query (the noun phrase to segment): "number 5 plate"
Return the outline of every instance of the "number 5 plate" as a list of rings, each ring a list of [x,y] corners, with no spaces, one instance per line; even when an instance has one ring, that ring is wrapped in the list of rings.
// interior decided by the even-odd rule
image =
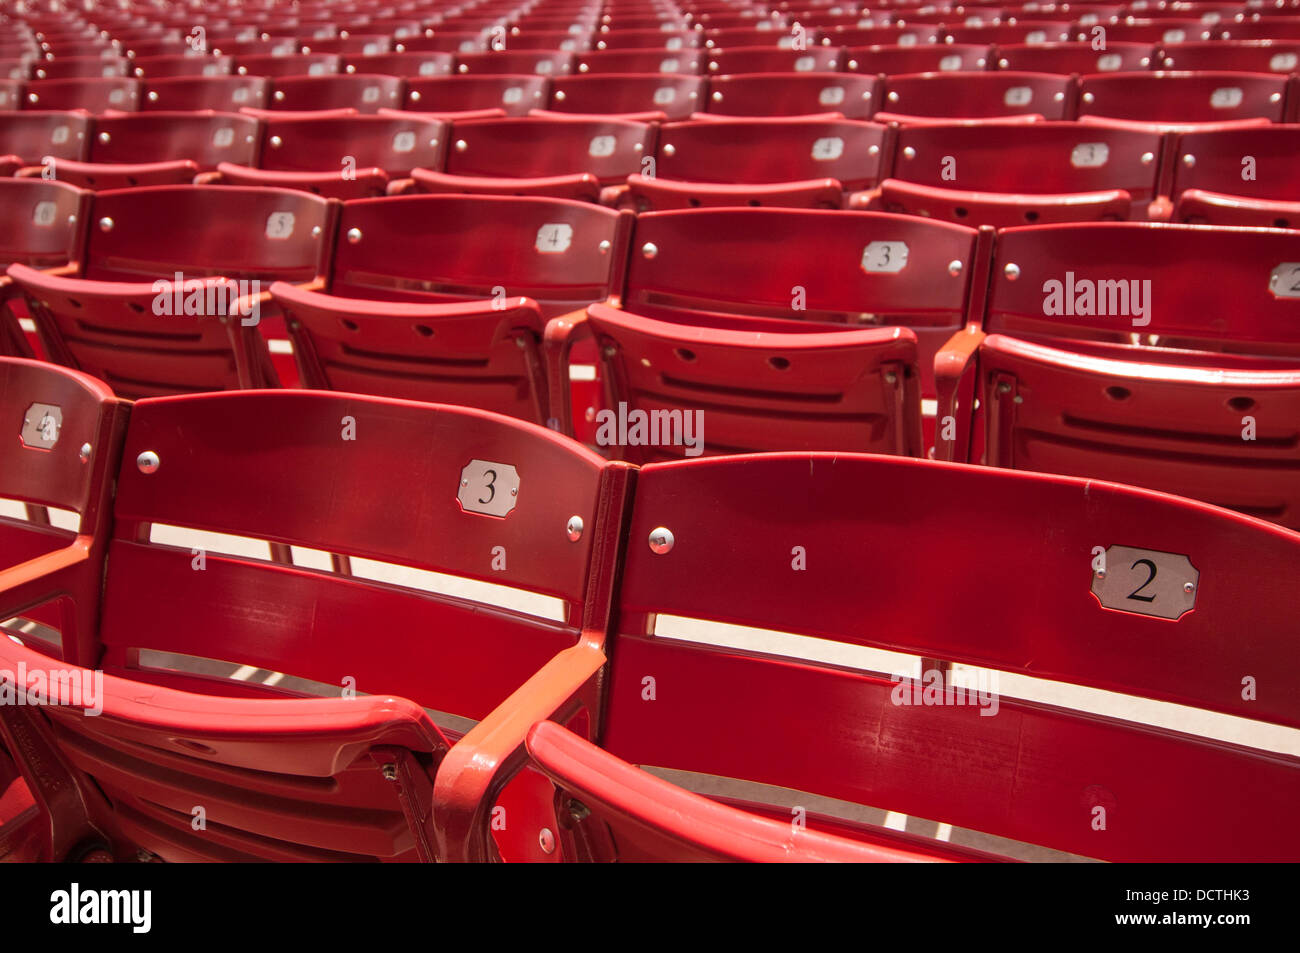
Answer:
[[[1105,572],[1093,571],[1091,590],[1103,607],[1173,620],[1194,608],[1199,582],[1199,574],[1186,555],[1176,554],[1112,545],[1105,552]]]
[[[458,490],[457,499],[463,511],[496,517],[504,517],[516,506],[519,488],[519,477],[515,468],[511,465],[473,459],[462,469]]]

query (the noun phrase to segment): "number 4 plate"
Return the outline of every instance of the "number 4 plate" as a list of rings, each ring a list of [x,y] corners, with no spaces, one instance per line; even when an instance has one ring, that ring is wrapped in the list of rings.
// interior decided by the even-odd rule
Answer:
[[[457,499],[463,511],[496,517],[504,517],[516,506],[520,480],[516,470],[512,465],[473,459],[462,469],[458,490]]]
[[[1104,554],[1104,570],[1093,569],[1091,590],[1103,607],[1177,621],[1184,614],[1194,608],[1200,576],[1186,555],[1176,554],[1112,545]]]

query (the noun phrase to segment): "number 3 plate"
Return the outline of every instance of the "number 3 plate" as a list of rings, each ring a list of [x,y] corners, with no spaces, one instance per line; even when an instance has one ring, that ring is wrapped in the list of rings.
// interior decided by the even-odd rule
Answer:
[[[457,499],[463,511],[496,517],[504,517],[516,506],[520,482],[516,469],[511,465],[473,459],[462,469],[458,490]]]
[[[1176,554],[1112,545],[1105,553],[1104,561],[1105,571],[1093,571],[1091,590],[1103,607],[1177,621],[1184,614],[1194,608],[1199,584],[1199,574],[1186,555]]]

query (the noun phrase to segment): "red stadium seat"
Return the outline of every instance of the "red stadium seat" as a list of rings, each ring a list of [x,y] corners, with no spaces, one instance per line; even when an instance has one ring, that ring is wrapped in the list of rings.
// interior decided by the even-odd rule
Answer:
[[[1287,77],[1258,73],[1168,72],[1159,71],[1148,73],[1118,73],[1080,77],[1079,114],[1147,122],[1200,123],[1262,118],[1275,122],[1283,121],[1288,81]]]
[[[573,70],[574,54],[563,51],[512,50],[499,52],[463,53],[456,56],[455,73],[476,75],[489,74],[533,74],[545,76],[556,76],[570,74]]]
[[[108,78],[89,78],[34,80],[23,85],[22,101],[24,109],[55,110],[82,109],[92,113],[103,113],[110,110],[123,111],[134,111],[141,107],[140,81],[133,78],[112,77]],[[9,108],[8,104],[0,103],[0,107]]]
[[[879,196],[866,206],[971,225],[1011,226],[1038,223],[1137,218],[1147,218],[1147,205],[1155,199],[1162,145],[1159,133],[1066,122],[924,125],[908,126],[899,131],[893,175],[881,184]]]
[[[848,195],[875,187],[887,170],[887,155],[893,151],[885,127],[865,122],[810,116],[774,118],[734,118],[666,124],[661,128],[654,175],[638,174],[628,177],[629,201],[638,211],[725,205],[750,205],[841,208]]]
[[[134,58],[131,62],[131,75],[150,80],[154,79],[201,76],[218,76],[229,75],[234,72],[234,58],[229,56],[160,55]]]
[[[660,463],[639,472],[610,639],[590,638],[583,654],[543,670],[448,753],[436,777],[434,814],[447,860],[493,859],[489,814],[476,797],[506,784],[522,751],[555,782],[566,814],[555,849],[566,860],[771,859],[742,832],[765,831],[799,860],[800,839],[815,829],[903,859],[937,849],[961,860],[962,848],[883,829],[886,810],[1086,857],[1115,861],[1280,861],[1300,850],[1290,811],[1300,791],[1300,758],[1002,694],[1000,672],[1089,686],[1295,728],[1300,722],[1294,690],[1243,701],[1238,672],[1276,671],[1293,644],[1293,599],[1280,592],[1260,593],[1258,567],[1300,572],[1300,536],[1252,519],[1163,494],[1100,482],[858,454],[788,453]],[[663,621],[684,618],[777,631],[992,669],[969,689],[936,668],[922,669],[932,703],[920,702],[922,676],[794,658],[800,647],[747,651],[748,642],[680,632]],[[728,778],[733,799],[754,792],[744,819],[628,773],[627,765],[682,772],[708,785]],[[544,722],[571,719],[595,683],[606,689],[599,756]],[[869,807],[875,822],[815,818],[810,795]],[[923,582],[939,560],[966,567],[961,587],[934,587]],[[1024,611],[1028,584],[1036,605],[1052,606],[1059,623],[1044,630],[1039,613]],[[1183,795],[1189,783],[1223,808],[1210,815]],[[1086,568],[1098,543],[1110,553],[1101,579]],[[1147,572],[1139,557],[1156,566],[1152,602],[1138,602]],[[881,540],[898,536],[885,568],[875,572]],[[1018,572],[987,556],[990,549],[1017,554]],[[757,814],[781,821],[787,836],[760,825]],[[802,844],[812,853],[827,842],[810,836]]]
[[[879,105],[879,85],[877,77],[837,73],[812,73],[782,74],[768,73],[712,77],[709,82],[708,111],[714,114],[737,116],[775,116],[837,113],[849,119],[868,119]]]
[[[93,664],[103,560],[112,516],[111,486],[117,469],[126,422],[126,403],[115,398],[106,385],[86,375],[41,362],[0,357],[0,407],[16,433],[0,445],[0,497],[27,504],[27,520],[0,515],[0,586],[5,612],[0,638],[8,646],[19,619],[51,623],[42,627],[22,627],[31,648],[49,657]],[[62,528],[32,517],[33,509],[46,514],[46,506],[71,511],[81,518],[79,527]],[[66,597],[76,592],[75,602]]]
[[[546,107],[550,90],[550,79],[535,75],[488,75],[464,76],[412,79],[408,80],[405,109],[435,112],[451,112],[490,109],[503,109],[508,115],[525,115],[532,109]]]
[[[253,169],[249,163],[222,163],[214,180],[226,184],[253,186],[258,185],[300,189],[330,198],[351,199],[385,194],[391,180],[407,177],[413,168],[424,166],[441,167],[447,146],[448,124],[390,110],[384,116],[362,115],[280,118],[273,113],[263,122],[259,165]]]
[[[400,77],[364,74],[278,77],[271,81],[270,108],[274,110],[303,111],[353,108],[362,113],[374,113],[381,108],[397,108],[401,106],[406,86]]]
[[[319,53],[301,54],[295,53],[290,55],[274,54],[251,54],[238,56],[235,60],[235,72],[242,76],[274,78],[292,76],[314,76],[333,75],[342,71],[343,56],[333,53]]]
[[[91,209],[86,250],[74,277],[56,276],[15,263],[8,272],[25,294],[44,347],[52,359],[99,377],[125,397],[277,384],[258,325],[261,315],[243,295],[262,296],[273,280],[313,283],[324,274],[336,205],[315,196],[288,190],[165,186],[96,193]],[[205,222],[203,231],[194,230],[194,222]]]
[[[350,55],[343,58],[341,72],[375,75],[379,74],[403,77],[415,77],[449,75],[454,71],[455,56],[447,52],[419,52],[387,53],[368,55]]]
[[[45,158],[82,160],[89,146],[90,120],[88,116],[74,112],[0,112],[0,165],[7,167],[9,174],[23,166],[40,165]]]
[[[57,274],[73,271],[80,252],[86,224],[90,198],[88,194],[68,184],[36,178],[0,179],[0,214],[8,225],[0,239],[0,268],[19,263],[35,269],[45,269]],[[21,308],[19,289],[7,275],[0,277],[0,354],[31,357],[33,352],[13,310],[15,306]]]
[[[541,360],[541,332],[545,321],[617,294],[621,288],[632,214],[564,200],[486,196],[411,196],[346,203],[330,280],[321,293],[297,291],[277,284],[272,292],[286,311],[304,386],[469,404],[540,422],[546,420],[547,384]]]
[[[1294,160],[1300,149],[1300,127],[1289,125],[1270,125],[1257,128],[1183,133],[1176,140],[1171,152],[1168,192],[1175,200],[1173,221],[1214,225],[1300,227],[1300,173]]]
[[[680,51],[704,46],[702,34],[694,30],[664,31],[656,28],[645,30],[623,30],[601,34],[595,38],[592,45],[594,50],[638,50],[661,49],[671,51]]]
[[[88,180],[97,176],[112,176],[116,164],[162,163],[189,160],[196,172],[213,170],[221,162],[252,163],[257,155],[260,131],[256,119],[238,114],[207,112],[149,112],[96,118],[87,162],[79,168],[78,175],[88,177],[86,182],[74,181],[69,163],[57,163],[58,178],[84,187],[101,189],[115,187]]]
[[[1163,47],[1159,63],[1163,69],[1184,71],[1199,70],[1290,74],[1295,72],[1300,64],[1300,39],[1288,42],[1256,41],[1220,41],[1196,43],[1169,44]]]
[[[1088,74],[1150,69],[1157,61],[1156,47],[1149,43],[1130,43],[1108,42],[1102,50],[1095,49],[1090,42],[1067,42],[1062,43],[998,45],[996,63],[997,69],[1006,70]]]
[[[599,50],[584,52],[574,57],[576,65],[573,72],[581,74],[653,73],[678,73],[696,75],[701,74],[704,63],[704,52],[697,49],[688,48],[674,51],[657,50]]]
[[[303,54],[320,53],[331,53],[345,55],[379,55],[389,52],[392,46],[392,38],[386,35],[364,34],[352,34],[350,35],[319,39],[312,39],[304,42],[302,50]]]
[[[885,95],[881,107],[891,118],[896,115],[954,119],[1003,117],[1017,115],[1038,115],[1048,120],[1072,119],[1074,90],[1070,76],[1012,71],[935,73],[891,76],[887,79]]]
[[[110,78],[127,76],[128,72],[128,61],[121,57],[91,57],[59,57],[48,60],[40,60],[33,64],[31,70],[31,79],[37,80],[54,79]]]
[[[1294,263],[1297,233],[1271,229],[1214,229],[1203,226],[1125,223],[1090,223],[1011,229],[999,234],[988,307],[982,323],[958,334],[939,355],[940,416],[953,415],[955,437],[939,446],[961,460],[971,420],[970,401],[954,400],[970,367],[984,418],[988,464],[1117,480],[1205,500],[1293,527],[1300,526],[1300,487],[1293,478],[1300,455],[1292,436],[1300,411],[1300,345],[1292,334],[1300,309],[1300,264]]]
[[[1225,27],[1221,28],[1191,19],[1168,18],[1136,20],[1127,17],[1122,22],[1104,25],[1106,41],[1151,43],[1161,45],[1212,40],[1221,36]]]
[[[653,153],[654,129],[645,123],[595,117],[557,117],[549,118],[528,117],[470,120],[456,123],[444,167],[431,164],[412,173],[415,190],[426,192],[525,195],[541,195],[614,204],[628,177],[643,170],[643,161]]]
[[[881,45],[852,47],[845,50],[842,59],[845,71],[878,74],[906,74],[939,71],[973,71],[986,69],[990,56],[990,46],[969,44],[927,44],[923,45]]]
[[[103,718],[71,706],[5,707],[4,737],[24,736],[23,754],[48,768],[25,772],[38,800],[50,805],[53,860],[72,859],[88,847],[133,858],[140,849],[165,860],[434,860],[437,852],[428,805],[438,761],[468,720],[482,718],[537,670],[573,644],[610,582],[588,570],[589,562],[613,553],[628,480],[594,454],[545,430],[472,410],[326,393],[286,392],[194,396],[141,402],[133,408],[118,485],[99,636],[103,647]],[[164,543],[159,526],[195,527],[373,560],[407,571],[402,585],[205,551],[206,577],[194,572],[192,551]],[[448,574],[549,596],[557,606],[510,609],[416,587],[420,573]],[[401,484],[415,494],[418,512],[358,523],[320,516],[350,511],[340,487],[380,500]],[[43,656],[4,638],[0,653],[6,672],[44,671]],[[368,450],[338,461],[340,433],[352,421]],[[379,615],[392,627],[356,652],[357,633]],[[481,558],[482,545],[504,546],[508,569]],[[195,602],[209,604],[216,584],[226,610],[194,615]],[[242,662],[278,673],[275,679],[248,679]],[[203,803],[207,825],[198,833],[191,825],[193,803]],[[397,634],[432,622],[430,636],[413,641]],[[536,842],[506,859],[544,859]],[[419,443],[439,448],[436,454],[411,454]],[[98,592],[98,576],[77,598]]]
[[[942,31],[943,43],[967,43],[988,45],[1039,44],[1068,41],[1074,37],[1073,25],[1067,20],[1041,21],[1026,20],[1019,22],[946,28]]]
[[[711,75],[722,75],[754,73],[833,72],[841,68],[844,61],[843,52],[840,48],[816,46],[801,51],[768,47],[734,47],[708,50],[706,61],[706,71]]]
[[[753,332],[828,332],[860,327],[907,327],[919,343],[921,396],[933,396],[932,356],[963,322],[971,276],[981,266],[974,229],[909,217],[867,212],[779,209],[730,208],[656,212],[638,216],[623,307],[634,315],[690,327]],[[582,326],[574,321],[572,331],[555,326],[547,332],[556,342],[554,361],[565,359],[564,347],[581,339]],[[900,400],[916,383],[899,372],[888,387]],[[763,433],[766,439],[798,440],[796,418],[791,416],[780,434]],[[762,251],[774,235],[781,235],[784,249],[779,256]],[[784,373],[782,362],[774,359],[763,374]],[[682,374],[695,370],[684,357],[676,360]],[[749,387],[749,379],[735,378],[731,387]],[[905,401],[898,405],[899,414],[912,411]],[[832,271],[831,262],[845,263]]]
[[[553,82],[549,109],[558,112],[619,116],[631,119],[650,119],[655,118],[682,119],[703,108],[707,80],[702,77],[674,74],[649,74],[577,75],[558,78]]]
[[[141,108],[146,111],[188,111],[209,110],[236,112],[245,107],[261,108],[266,106],[269,90],[269,80],[258,76],[206,76],[202,77],[182,77],[145,80]]]

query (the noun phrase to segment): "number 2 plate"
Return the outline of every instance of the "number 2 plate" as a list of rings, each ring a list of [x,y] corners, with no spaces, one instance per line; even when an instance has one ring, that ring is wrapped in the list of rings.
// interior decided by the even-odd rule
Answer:
[[[457,499],[463,511],[496,517],[504,517],[516,506],[520,482],[516,469],[511,465],[473,459],[461,471]]]
[[[1112,545],[1105,552],[1105,573],[1093,571],[1091,590],[1103,607],[1177,621],[1184,614],[1194,608],[1199,584],[1199,574],[1186,555],[1176,554]]]

